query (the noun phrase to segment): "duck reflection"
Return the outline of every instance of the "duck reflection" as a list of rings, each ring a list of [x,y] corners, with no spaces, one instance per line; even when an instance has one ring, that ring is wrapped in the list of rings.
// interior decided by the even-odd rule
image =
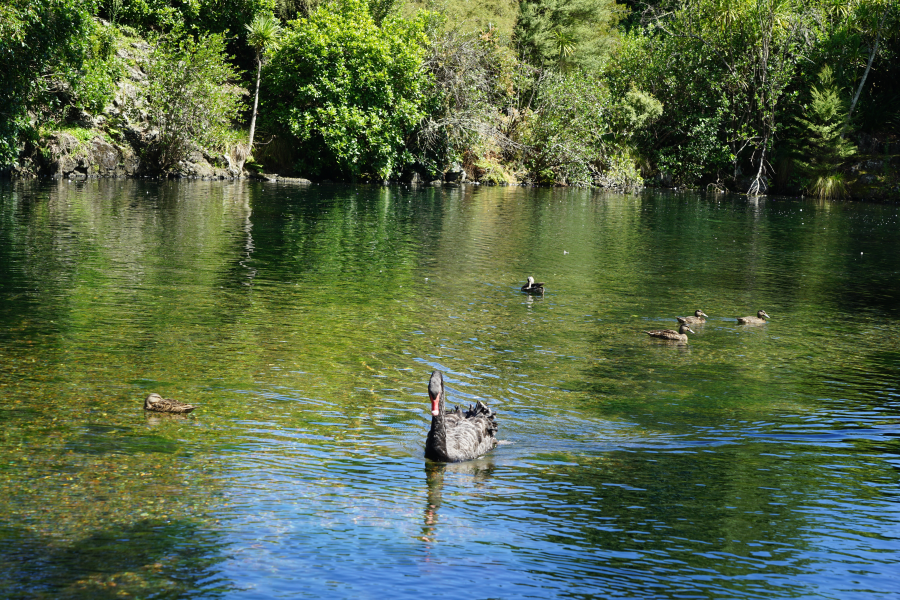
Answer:
[[[481,487],[491,476],[495,468],[493,460],[489,457],[484,457],[474,460],[455,463],[442,463],[430,461],[426,461],[425,467],[427,490],[427,499],[423,517],[423,524],[420,539],[425,542],[437,542],[438,513],[441,505],[445,474],[456,474],[471,477],[471,481],[476,488]]]
[[[179,422],[189,422],[195,420],[193,415],[176,413],[163,413],[147,412],[145,411],[146,424],[150,427],[155,427],[164,423]]]

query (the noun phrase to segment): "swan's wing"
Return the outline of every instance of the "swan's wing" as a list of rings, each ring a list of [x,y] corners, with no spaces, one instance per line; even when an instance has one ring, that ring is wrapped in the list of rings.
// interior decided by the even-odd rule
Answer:
[[[465,416],[457,421],[452,427],[449,422],[445,423],[447,434],[447,452],[452,461],[457,461],[474,459],[492,449],[497,443],[495,436],[498,427],[494,418],[494,414],[483,402],[478,402],[474,408],[470,407]]]

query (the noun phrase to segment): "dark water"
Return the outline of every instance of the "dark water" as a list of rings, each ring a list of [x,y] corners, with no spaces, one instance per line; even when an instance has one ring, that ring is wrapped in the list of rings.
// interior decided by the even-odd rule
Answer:
[[[676,194],[607,195],[590,192],[507,188],[415,191],[393,188],[107,182],[0,185],[0,598],[424,598],[847,598],[900,597],[900,217],[896,206]],[[429,419],[426,382],[432,368],[445,370],[450,402],[483,399],[499,413],[501,445],[481,460],[453,465],[427,464],[421,456]],[[698,307],[711,316],[684,347],[651,341],[641,330],[666,327]],[[141,400],[150,390],[201,405],[189,418],[144,415]],[[547,284],[547,295],[533,299],[517,291],[529,273]],[[773,317],[765,327],[738,326],[735,319],[763,308]]]

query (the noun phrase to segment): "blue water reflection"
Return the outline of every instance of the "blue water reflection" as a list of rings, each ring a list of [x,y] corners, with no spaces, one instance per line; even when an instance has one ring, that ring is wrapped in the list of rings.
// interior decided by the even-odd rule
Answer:
[[[898,207],[672,193],[602,194],[584,190],[434,189],[250,184],[249,183],[96,182],[1,184],[0,291],[0,595],[12,598],[102,598],[445,597],[458,598],[900,598],[900,497],[900,392],[900,252]],[[480,460],[446,466],[422,459],[428,423],[425,382],[435,367],[445,371],[450,403],[486,402],[499,413],[501,444]],[[711,316],[684,347],[655,342],[640,331],[670,326],[699,307]],[[139,403],[151,389],[200,405],[188,418],[145,417]],[[773,317],[765,327],[741,327],[735,319],[763,308]],[[525,296],[518,290],[529,273],[548,284],[544,297]]]

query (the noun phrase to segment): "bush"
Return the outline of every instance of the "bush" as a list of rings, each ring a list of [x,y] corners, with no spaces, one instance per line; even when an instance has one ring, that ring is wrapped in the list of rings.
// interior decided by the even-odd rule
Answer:
[[[244,25],[250,22],[257,13],[272,13],[278,4],[275,0],[102,0],[100,15],[113,22],[135,27],[143,31],[157,30],[172,31],[180,28],[193,29],[205,33],[223,33],[228,37],[242,34]]]
[[[116,81],[122,76],[124,69],[121,60],[116,56],[117,38],[115,27],[97,24],[84,44],[85,60],[79,69],[73,69],[72,77],[75,106],[92,114],[98,114],[111,102],[116,88]]]
[[[238,115],[240,90],[229,84],[236,76],[225,55],[225,41],[221,35],[202,36],[196,41],[190,36],[182,36],[177,33],[161,38],[151,56],[147,84],[147,106],[151,121],[160,132],[151,148],[149,157],[161,171],[168,169],[187,157],[194,149],[220,149],[229,141],[231,123]]]
[[[416,150],[419,162],[438,172],[445,165],[462,160],[464,154],[470,153],[465,162],[474,164],[483,158],[489,161],[514,152],[515,146],[509,138],[518,123],[515,110],[517,81],[515,75],[523,71],[522,66],[496,29],[490,29],[480,34],[460,34],[454,31],[444,32],[437,31],[428,49],[425,64],[432,78],[426,92],[427,117],[420,124]]]
[[[600,173],[605,151],[603,136],[610,133],[611,101],[608,89],[599,81],[581,73],[565,74],[547,71],[536,84],[534,107],[522,140],[528,147],[525,160],[526,167],[535,181],[544,184],[591,185]]]
[[[28,128],[28,110],[34,111],[46,102],[50,85],[62,71],[80,68],[85,58],[84,41],[95,27],[90,17],[94,3],[81,0],[8,0],[0,4],[0,97],[0,167],[13,165],[17,157],[20,137]]]
[[[268,119],[274,132],[286,131],[295,138],[301,158],[296,167],[308,175],[367,176],[389,178],[413,158],[405,149],[406,139],[423,116],[424,87],[427,80],[421,69],[426,41],[423,20],[386,19],[379,28],[372,17],[365,0],[344,0],[337,4],[319,8],[307,19],[293,21],[265,69],[262,114]]]

